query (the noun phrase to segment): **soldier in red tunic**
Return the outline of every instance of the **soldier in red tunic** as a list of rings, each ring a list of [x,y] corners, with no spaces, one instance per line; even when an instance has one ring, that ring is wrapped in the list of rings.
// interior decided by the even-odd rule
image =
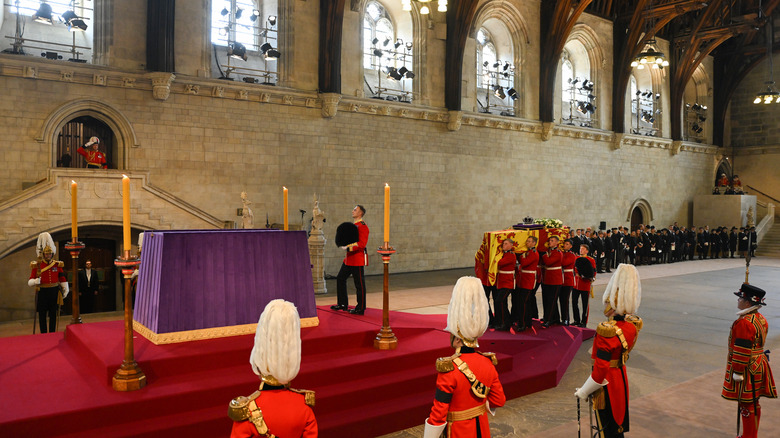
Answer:
[[[426,420],[423,438],[439,438],[446,425],[448,429],[447,438],[490,438],[490,431],[487,414],[504,405],[506,398],[495,367],[497,361],[494,354],[477,352],[478,338],[487,330],[488,320],[488,304],[480,280],[474,277],[461,277],[455,285],[449,305],[446,330],[450,332],[450,344],[456,351],[453,356],[436,360],[436,367],[438,372],[434,402],[429,416]]]
[[[47,327],[49,332],[55,332],[57,316],[60,301],[59,296],[61,288],[63,300],[69,294],[69,288],[64,270],[64,263],[53,258],[56,253],[56,247],[49,233],[45,232],[40,234],[36,245],[37,261],[31,262],[31,272],[28,282],[29,287],[37,287],[36,302],[36,310],[38,314],[41,333],[47,333]],[[46,322],[47,314],[49,319],[48,326]]]
[[[587,260],[592,269],[577,269],[578,262],[575,259],[575,284],[573,288],[572,301],[572,305],[574,321],[574,325],[580,327],[586,327],[587,325],[589,310],[588,302],[591,291],[592,284],[595,278],[596,272],[596,263],[594,259],[588,255],[589,251],[589,245],[585,244],[580,244],[580,258]],[[581,303],[582,307],[582,315],[580,315],[579,304]]]
[[[582,386],[576,390],[575,395],[581,399],[586,400],[592,395],[599,437],[623,437],[625,432],[629,432],[629,389],[625,364],[628,359],[628,355],[635,345],[638,334],[642,327],[642,320],[635,315],[641,300],[641,286],[637,270],[633,265],[620,264],[607,286],[603,299],[605,306],[604,314],[610,319],[599,324],[592,348],[593,369],[591,374]]]
[[[261,315],[257,327],[254,345],[249,360],[255,374],[261,377],[262,382],[258,390],[248,397],[238,397],[232,400],[229,405],[228,415],[234,421],[230,438],[256,437],[313,438],[318,437],[318,425],[311,407],[316,403],[314,391],[290,389],[289,382],[296,377],[300,369],[301,354],[300,319],[295,307],[292,303],[279,299],[270,301]]]
[[[738,402],[738,409],[743,425],[741,438],[756,438],[761,414],[759,397],[777,398],[777,392],[767,354],[764,347],[768,331],[767,319],[758,311],[764,304],[765,291],[746,283],[735,293],[738,297],[738,319],[732,324],[728,344],[728,355],[726,372],[721,397]]]
[[[540,259],[540,263],[542,267],[542,297],[544,314],[542,327],[546,328],[553,324],[561,323],[557,305],[557,301],[560,288],[563,283],[562,260],[562,252],[558,249],[559,239],[557,236],[551,236],[548,240],[548,250]]]
[[[502,331],[508,331],[512,323],[510,312],[508,306],[508,299],[510,294],[514,291],[516,284],[516,280],[515,276],[517,263],[516,256],[513,250],[514,246],[514,241],[508,237],[502,243],[502,253],[501,258],[498,262],[498,269],[496,281],[497,292],[494,298],[495,329]]]
[[[343,261],[342,266],[337,276],[337,304],[331,307],[331,309],[348,311],[352,314],[363,315],[366,307],[366,292],[364,268],[368,264],[368,260],[366,248],[369,234],[369,228],[363,220],[363,217],[366,211],[362,205],[356,205],[352,211],[352,215],[354,222],[358,229],[359,238],[357,242],[341,247],[342,249],[346,250],[346,255]],[[357,306],[353,309],[349,309],[346,282],[350,275],[353,277],[356,290]]]
[[[87,168],[98,169],[102,168],[106,170],[107,166],[106,158],[104,154],[98,150],[99,144],[100,142],[98,138],[93,136],[86,144],[77,150],[78,153],[84,157],[87,162]]]
[[[536,307],[535,289],[537,281],[537,272],[539,260],[539,255],[536,250],[536,246],[538,241],[535,236],[529,236],[526,241],[525,245],[528,250],[519,257],[517,290],[512,294],[512,311],[514,323],[512,330],[516,333],[520,332],[532,326],[532,315],[531,306]]]
[[[577,256],[571,250],[573,242],[569,239],[564,239],[561,263],[563,272],[564,280],[559,292],[558,300],[560,320],[563,325],[569,326],[569,302],[572,289],[575,283],[574,273],[575,263]]]

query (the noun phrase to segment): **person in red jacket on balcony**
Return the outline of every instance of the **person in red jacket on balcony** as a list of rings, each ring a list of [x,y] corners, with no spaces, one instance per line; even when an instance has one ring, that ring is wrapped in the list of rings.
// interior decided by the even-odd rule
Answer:
[[[453,356],[438,359],[436,363],[437,372],[436,390],[430,414],[425,423],[423,438],[439,438],[446,425],[448,438],[472,438],[477,437],[490,438],[490,430],[487,413],[495,414],[495,408],[503,406],[507,401],[495,367],[497,361],[494,353],[481,353],[475,349],[479,347],[478,338],[487,330],[489,305],[480,280],[475,277],[461,277],[454,287],[448,310],[446,331],[450,331],[450,344],[456,350]]]
[[[341,310],[348,311],[352,314],[363,315],[366,307],[366,288],[365,283],[364,268],[368,263],[367,251],[366,249],[369,233],[369,228],[363,220],[366,210],[362,205],[356,205],[352,211],[352,217],[354,222],[358,229],[358,241],[340,248],[347,252],[337,277],[337,304],[330,307],[334,310]],[[357,306],[353,309],[349,309],[346,283],[349,276],[353,277],[356,290]]]
[[[77,149],[77,152],[84,157],[87,162],[87,168],[94,169],[107,169],[107,162],[104,154],[98,150],[100,141],[98,137],[93,136],[85,145]]]

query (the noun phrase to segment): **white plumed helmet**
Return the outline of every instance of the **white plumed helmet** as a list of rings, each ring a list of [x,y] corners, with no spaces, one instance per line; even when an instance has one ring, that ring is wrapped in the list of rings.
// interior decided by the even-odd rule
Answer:
[[[51,236],[48,232],[44,232],[39,234],[36,246],[36,253],[39,258],[42,258],[44,252],[50,252],[55,256],[57,249]]]
[[[273,385],[286,385],[296,377],[300,369],[301,355],[300,320],[296,307],[291,303],[281,299],[276,299],[269,302],[259,319],[256,331],[254,346],[251,352],[249,361],[256,375],[260,375],[264,382]]]
[[[489,305],[481,281],[475,277],[466,276],[459,279],[453,289],[452,296],[448,308],[447,325],[446,330],[463,341],[464,345],[474,348],[478,347],[477,339],[488,329]]]
[[[607,307],[606,314],[610,309],[614,309],[617,314],[623,315],[636,313],[641,302],[641,284],[638,271],[634,265],[628,264],[620,264],[610,280],[603,296],[603,301]]]

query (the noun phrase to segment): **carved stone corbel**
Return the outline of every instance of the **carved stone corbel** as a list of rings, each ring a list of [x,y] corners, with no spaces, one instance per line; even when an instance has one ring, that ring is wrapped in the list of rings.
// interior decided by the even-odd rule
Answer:
[[[683,143],[681,140],[673,140],[671,146],[670,151],[673,156],[678,154],[681,150]]]
[[[451,110],[448,113],[449,117],[447,126],[449,131],[458,131],[461,126],[463,118],[463,111]]]
[[[543,122],[542,125],[541,139],[544,141],[548,141],[552,138],[554,125],[555,125],[554,122]]]
[[[625,133],[615,133],[612,140],[612,150],[617,150],[621,148],[625,137]]]
[[[338,106],[341,99],[341,94],[337,93],[321,93],[320,97],[322,104],[321,111],[322,117],[327,118],[333,118],[336,114],[338,110]]]
[[[153,97],[158,100],[166,101],[170,94],[170,88],[175,76],[173,73],[163,72],[155,72],[148,74],[152,82],[153,90]]]

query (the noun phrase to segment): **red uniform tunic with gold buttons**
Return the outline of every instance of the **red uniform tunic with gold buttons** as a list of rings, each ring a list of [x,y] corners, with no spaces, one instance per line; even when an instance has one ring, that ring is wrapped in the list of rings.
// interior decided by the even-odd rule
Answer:
[[[349,248],[343,261],[346,266],[368,266],[368,260],[366,250],[367,242],[369,234],[369,229],[365,222],[361,220],[355,223],[358,228],[358,233],[359,239],[357,243]]]
[[[541,258],[541,260],[543,267],[543,274],[542,283],[548,285],[563,285],[562,258],[562,251],[555,249],[553,249],[544,254]]]
[[[606,413],[611,415],[617,425],[622,426],[624,431],[628,431],[627,417],[629,394],[629,389],[623,353],[628,353],[635,345],[638,333],[638,329],[635,323],[623,320],[617,320],[604,322],[599,325],[592,349],[592,357],[594,361],[591,377],[596,383],[609,383],[605,386],[611,411]],[[637,319],[640,327],[641,327],[641,320]]]
[[[539,255],[535,249],[528,250],[520,256],[519,265],[518,287],[521,289],[532,290],[536,286]]]
[[[471,384],[464,374],[457,368],[450,371],[439,372],[437,376],[436,393],[431,412],[427,420],[429,424],[438,426],[449,422],[449,437],[458,438],[472,438],[477,436],[477,428],[479,428],[482,438],[490,438],[490,430],[488,422],[487,412],[483,408],[487,400],[491,408],[500,407],[504,405],[506,398],[496,370],[491,358],[485,356],[468,347],[462,347],[459,358],[465,362],[476,378],[489,389],[486,399],[479,398],[472,393]],[[482,412],[471,419],[448,422],[448,414],[455,415],[470,410]]]
[[[503,252],[502,257],[498,262],[498,268],[496,284],[497,289],[515,289],[515,279],[516,257],[515,253],[512,250]]]
[[[564,278],[563,282],[563,286],[574,286],[575,282],[574,275],[574,267],[577,256],[573,252],[569,251],[564,251],[562,254],[561,264]]]
[[[262,413],[269,432],[280,438],[314,438],[318,436],[318,425],[312,409],[305,402],[304,395],[284,389],[268,390],[264,388],[255,401]],[[233,422],[231,438],[260,437],[254,424],[247,420]]]
[[[67,280],[62,264],[62,262],[56,261],[49,262],[41,261],[39,262],[33,262],[31,276],[30,274],[30,279],[35,279],[40,276],[41,280],[40,287],[58,287],[59,283],[66,282]],[[46,269],[50,264],[50,268]]]
[[[577,272],[575,266],[575,280],[574,289],[580,291],[590,291],[593,280],[595,277],[591,279],[584,278]],[[593,272],[596,273],[596,263],[595,259],[589,256],[585,256],[593,267]],[[576,259],[575,262],[576,265]]]
[[[102,168],[106,169],[107,167],[105,155],[99,151],[88,150],[82,147],[77,149],[77,152],[84,157],[87,162],[89,168]]]

